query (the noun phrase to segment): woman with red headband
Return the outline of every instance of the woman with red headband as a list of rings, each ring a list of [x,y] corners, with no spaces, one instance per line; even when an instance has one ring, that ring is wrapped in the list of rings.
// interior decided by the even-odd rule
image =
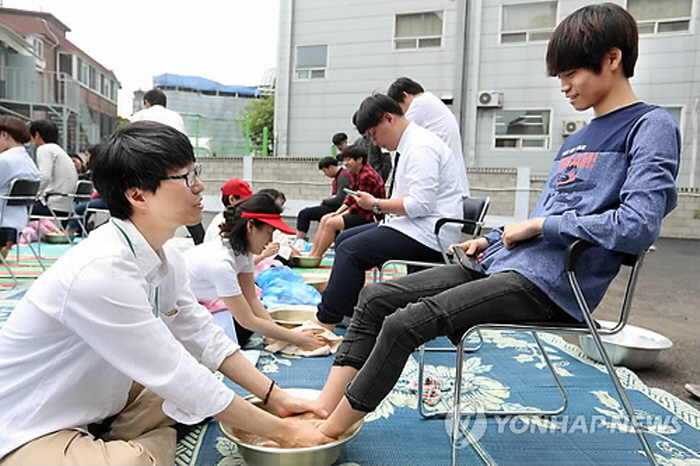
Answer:
[[[238,342],[242,347],[253,333],[292,343],[304,350],[313,350],[328,343],[321,335],[322,330],[309,330],[302,332],[294,332],[275,323],[256,294],[254,278],[255,269],[254,255],[259,254],[272,239],[273,232],[278,229],[284,233],[293,234],[293,230],[280,219],[281,207],[270,195],[256,194],[227,209],[219,237],[214,240],[192,247],[184,254],[192,291],[198,300],[214,313],[227,310],[233,315]]]

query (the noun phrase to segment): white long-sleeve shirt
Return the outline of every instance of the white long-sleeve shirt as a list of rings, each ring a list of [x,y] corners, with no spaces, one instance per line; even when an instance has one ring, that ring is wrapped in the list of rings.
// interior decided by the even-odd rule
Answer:
[[[401,154],[396,169],[392,198],[403,198],[403,206],[407,215],[390,215],[383,225],[393,228],[435,250],[440,250],[434,234],[434,226],[439,218],[462,218],[462,187],[466,173],[457,169],[457,163],[448,147],[437,135],[411,122],[401,136],[396,150]],[[440,237],[445,248],[459,240],[459,227],[447,224],[441,231]]]
[[[70,212],[73,199],[65,196],[75,192],[78,179],[78,175],[75,166],[66,152],[58,145],[54,143],[46,143],[36,148],[36,159],[40,174],[40,184],[39,193],[43,198],[52,193],[62,194],[62,196],[48,196],[46,204],[54,210],[65,212]]]
[[[9,194],[13,179],[39,179],[39,170],[23,146],[11,148],[1,153],[0,154],[0,195],[5,195]],[[26,226],[28,219],[28,215],[27,208],[22,206],[11,206],[3,205],[6,201],[0,199],[0,209],[2,209],[2,220],[1,227],[13,228],[20,231]]]
[[[143,109],[133,114],[130,119],[131,122],[142,121],[155,121],[172,127],[187,135],[183,119],[180,114],[172,110],[166,108],[161,105],[152,105],[151,107]]]
[[[405,114],[408,119],[420,126],[434,133],[448,145],[457,164],[457,169],[465,176],[460,180],[463,184],[462,189],[465,196],[469,196],[469,184],[466,175],[465,161],[463,156],[462,141],[459,132],[459,127],[456,119],[454,115],[449,109],[440,99],[430,92],[425,92],[413,98]]]
[[[84,430],[88,424],[100,421],[118,412],[125,406],[132,381],[138,382],[164,398],[163,411],[179,422],[194,423],[223,411],[233,401],[234,393],[211,373],[239,348],[212,321],[210,313],[198,304],[190,291],[184,261],[177,250],[167,245],[156,253],[132,223],[114,219],[68,252],[35,282],[0,331],[0,458],[34,438],[63,429]]]

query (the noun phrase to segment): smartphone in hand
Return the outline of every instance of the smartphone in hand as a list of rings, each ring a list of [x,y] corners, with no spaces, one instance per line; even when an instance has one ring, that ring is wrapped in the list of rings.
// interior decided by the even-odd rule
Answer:
[[[353,195],[357,195],[359,193],[356,191],[351,190],[348,188],[343,188],[344,192],[347,194]]]

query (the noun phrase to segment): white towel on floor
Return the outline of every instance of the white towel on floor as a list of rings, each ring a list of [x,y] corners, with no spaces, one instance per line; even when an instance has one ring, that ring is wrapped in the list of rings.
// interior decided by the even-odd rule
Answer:
[[[303,350],[294,344],[289,342],[271,339],[268,339],[269,343],[264,350],[273,353],[280,352],[287,355],[307,357],[322,356],[326,356],[335,353],[343,338],[311,321],[308,321],[293,329],[294,332],[300,332],[305,330],[314,329],[323,330],[322,336],[328,340],[328,344],[313,350]]]

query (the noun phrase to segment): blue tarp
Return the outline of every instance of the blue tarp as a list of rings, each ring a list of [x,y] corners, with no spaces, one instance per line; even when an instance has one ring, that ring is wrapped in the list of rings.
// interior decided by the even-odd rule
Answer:
[[[190,89],[207,92],[214,92],[232,94],[237,94],[241,96],[254,97],[260,97],[261,91],[257,87],[234,85],[223,85],[214,81],[205,78],[194,76],[185,76],[174,74],[163,74],[155,77],[155,87],[162,86]]]

